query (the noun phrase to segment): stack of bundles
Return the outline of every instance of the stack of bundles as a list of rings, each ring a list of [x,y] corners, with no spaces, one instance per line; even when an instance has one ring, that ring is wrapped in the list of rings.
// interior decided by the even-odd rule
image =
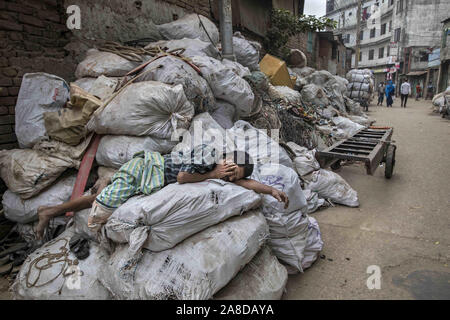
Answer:
[[[442,114],[450,114],[450,106],[448,105],[448,101],[446,104],[446,98],[450,103],[450,87],[448,87],[445,91],[438,94],[433,97],[432,102],[432,103],[435,108],[434,112],[438,112]]]
[[[349,82],[347,86],[348,93],[348,97],[352,99],[363,100],[368,100],[370,101],[372,94],[374,90],[374,81],[372,71],[368,69],[359,70],[357,69],[353,69],[347,73],[346,78]]]

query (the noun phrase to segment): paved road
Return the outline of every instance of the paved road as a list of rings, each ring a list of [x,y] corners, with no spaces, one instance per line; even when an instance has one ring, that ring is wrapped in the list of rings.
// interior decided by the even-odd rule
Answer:
[[[319,222],[324,242],[323,259],[319,259],[306,273],[289,277],[285,299],[418,299],[450,298],[450,137],[450,121],[442,119],[436,114],[431,113],[429,101],[410,101],[406,109],[400,109],[398,98],[392,108],[371,106],[369,115],[377,119],[376,125],[386,125],[395,127],[393,138],[398,146],[394,174],[391,180],[384,179],[384,168],[378,168],[373,177],[366,175],[364,167],[356,164],[341,168],[339,173],[358,193],[361,206],[355,209],[340,206],[320,211],[312,214]],[[372,265],[379,266],[381,271],[381,289],[369,290],[366,283],[369,276],[366,269]]]

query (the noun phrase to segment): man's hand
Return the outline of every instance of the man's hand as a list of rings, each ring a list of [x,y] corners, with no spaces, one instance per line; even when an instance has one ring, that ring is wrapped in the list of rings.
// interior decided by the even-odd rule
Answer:
[[[222,164],[217,164],[215,168],[211,171],[211,178],[214,179],[224,179],[229,177],[234,174],[237,167],[237,165],[233,163],[226,163]]]
[[[279,189],[273,188],[272,189],[271,195],[275,198],[280,202],[285,202],[285,204],[284,208],[287,209],[289,205],[289,200],[287,195],[283,192],[278,190]]]

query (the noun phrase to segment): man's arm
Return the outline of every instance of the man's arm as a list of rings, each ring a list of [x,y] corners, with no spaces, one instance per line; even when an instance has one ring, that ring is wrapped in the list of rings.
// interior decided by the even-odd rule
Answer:
[[[233,174],[236,166],[235,164],[218,164],[213,170],[204,174],[196,173],[183,172],[179,172],[177,176],[177,181],[179,184],[190,183],[200,182],[204,181],[208,179],[222,179],[227,177]]]
[[[265,185],[257,181],[250,179],[240,179],[240,180],[233,182],[236,184],[243,187],[254,191],[258,193],[266,194],[270,194],[280,202],[285,202],[285,204],[284,208],[287,209],[289,205],[289,200],[287,195],[283,192],[277,189],[270,186]]]

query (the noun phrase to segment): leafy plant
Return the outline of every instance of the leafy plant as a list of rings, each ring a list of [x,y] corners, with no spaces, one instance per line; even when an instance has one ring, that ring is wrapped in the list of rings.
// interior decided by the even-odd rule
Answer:
[[[290,37],[308,31],[321,31],[329,28],[333,29],[336,28],[336,22],[331,19],[324,17],[317,17],[309,15],[294,16],[289,10],[281,9],[273,9],[271,15],[271,25],[266,34],[264,41],[264,45],[267,52],[273,55],[279,56],[284,59],[286,59],[289,53],[289,49],[285,47]]]

